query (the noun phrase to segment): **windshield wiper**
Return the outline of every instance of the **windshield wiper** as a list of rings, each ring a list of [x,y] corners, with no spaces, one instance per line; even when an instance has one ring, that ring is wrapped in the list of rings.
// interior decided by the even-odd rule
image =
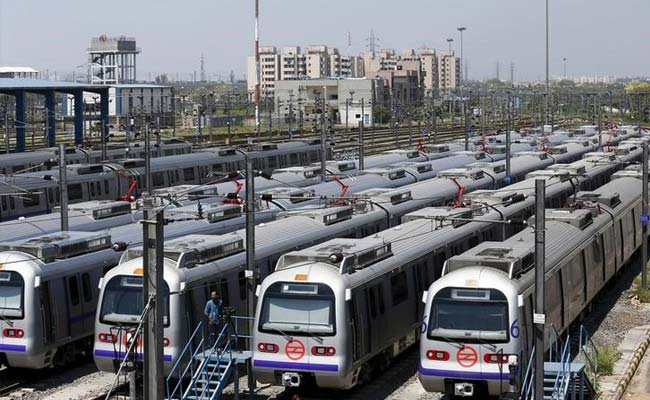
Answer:
[[[3,315],[0,314],[0,321],[7,323],[10,327],[12,327],[14,326],[14,322],[8,318]]]
[[[485,346],[490,348],[491,350],[496,351],[497,347],[497,346],[477,336],[472,338],[473,339],[477,340],[477,342]]]
[[[289,342],[293,341],[293,337],[282,331],[276,328],[272,328],[270,329],[280,334],[283,338]]]
[[[446,336],[442,336],[437,335],[433,336],[437,339],[440,339],[451,344],[456,347],[460,349],[464,347],[464,344],[461,343],[456,340]]]
[[[315,334],[307,331],[306,333],[315,340],[319,342],[319,344],[322,344],[324,339],[322,337],[318,336]]]

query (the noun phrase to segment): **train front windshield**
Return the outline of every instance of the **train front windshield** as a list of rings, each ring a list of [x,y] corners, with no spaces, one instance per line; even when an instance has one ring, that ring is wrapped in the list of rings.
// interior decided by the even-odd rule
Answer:
[[[325,284],[287,283],[279,282],[270,286],[265,293],[258,329],[262,332],[298,335],[305,334],[305,335],[314,334],[321,336],[332,336],[336,333],[335,314],[335,298],[332,289]]]
[[[461,340],[465,342],[480,342],[503,343],[508,341],[508,305],[505,295],[501,292],[495,289],[445,288],[436,294],[433,301],[429,321],[428,338],[434,340]]]
[[[100,322],[107,324],[137,324],[141,316],[144,307],[143,288],[143,278],[140,276],[126,276],[125,275],[112,277],[105,286],[100,315]],[[169,286],[165,283],[163,284],[164,312],[164,323],[167,327],[169,323]]]
[[[23,309],[24,285],[24,280],[18,272],[2,271],[0,274],[0,319],[22,319],[24,314]]]

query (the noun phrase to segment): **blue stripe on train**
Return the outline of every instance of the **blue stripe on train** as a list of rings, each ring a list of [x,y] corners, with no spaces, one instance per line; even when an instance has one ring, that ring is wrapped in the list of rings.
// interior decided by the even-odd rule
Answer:
[[[94,352],[95,356],[102,357],[123,359],[126,355],[126,352],[120,352],[108,350],[102,350],[96,349]],[[163,360],[166,362],[172,362],[172,355],[164,355]],[[136,356],[139,360],[143,359],[143,353],[137,353]]]
[[[508,380],[510,377],[508,372],[498,373],[476,372],[456,370],[441,370],[424,368],[420,365],[417,370],[423,375],[447,378],[469,379],[478,380]]]
[[[25,352],[26,350],[26,346],[22,345],[1,344],[0,344],[0,351],[6,351]]]
[[[283,362],[274,361],[258,360],[254,360],[254,366],[261,367],[271,368],[290,369],[296,369],[318,371],[322,371],[337,372],[339,368],[338,365],[323,364],[305,363]]]

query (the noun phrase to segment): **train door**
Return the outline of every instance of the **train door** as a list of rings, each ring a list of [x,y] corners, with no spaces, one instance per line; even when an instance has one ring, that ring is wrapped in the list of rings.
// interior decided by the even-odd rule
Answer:
[[[81,274],[81,300],[83,307],[82,321],[83,325],[83,329],[87,332],[91,332],[94,328],[94,317],[96,313],[96,303],[95,299],[97,299],[99,295],[95,295],[94,290],[97,286],[97,284],[93,285],[90,273],[86,272]]]
[[[76,274],[65,278],[66,286],[66,296],[68,311],[68,328],[69,336],[74,337],[84,334],[83,317],[83,309],[82,298],[80,290],[80,284],[78,275]]]
[[[369,331],[370,319],[370,312],[368,299],[369,294],[368,293],[368,287],[365,291],[366,296],[353,296],[353,301],[351,305],[352,313],[353,335],[354,340],[353,347],[353,356],[355,361],[361,359],[366,354],[370,353],[370,338],[371,332]]]
[[[41,313],[43,332],[44,344],[48,344],[53,342],[55,338],[55,334],[56,330],[55,322],[52,316],[52,304],[50,294],[49,282],[42,282],[39,289],[40,295]]]

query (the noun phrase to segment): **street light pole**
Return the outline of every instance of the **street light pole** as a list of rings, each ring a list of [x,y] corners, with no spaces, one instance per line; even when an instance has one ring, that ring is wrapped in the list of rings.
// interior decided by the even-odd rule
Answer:
[[[463,50],[463,33],[467,28],[463,26],[462,26],[457,28],[457,29],[460,33],[460,70],[459,68],[460,72],[459,74],[460,78],[459,80],[462,85],[464,79],[466,79],[465,75],[464,77],[462,71],[464,65]]]
[[[69,231],[68,208],[67,179],[67,173],[65,153],[65,144],[61,143],[59,146],[59,176],[58,180],[59,190],[61,197],[60,207],[61,209],[61,231]]]
[[[546,30],[546,82],[545,109],[545,113],[544,124],[548,124],[549,100],[550,91],[549,78],[549,4],[547,0],[545,2],[546,20],[545,18],[546,26],[545,24]]]

